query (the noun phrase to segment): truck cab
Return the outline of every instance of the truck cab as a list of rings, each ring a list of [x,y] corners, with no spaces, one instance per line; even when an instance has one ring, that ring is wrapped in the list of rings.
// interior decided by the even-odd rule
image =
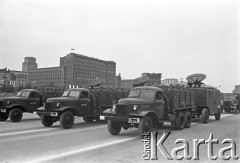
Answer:
[[[167,109],[167,105],[166,107],[167,102],[165,97],[161,88],[149,86],[142,86],[140,87],[136,87],[131,89],[127,98],[120,99],[117,104],[113,106],[113,108],[105,110],[103,116],[100,116],[100,119],[108,121],[108,131],[113,135],[119,134],[121,128],[126,130],[131,127],[139,128],[140,135],[147,131],[151,129],[155,125],[162,125],[164,120],[166,119]]]
[[[44,100],[42,94],[38,91],[34,89],[24,89],[20,91],[19,91],[15,97],[8,97],[0,98],[0,121],[6,121],[9,117],[12,122],[19,122],[22,118],[24,112],[31,113],[32,113],[35,111],[44,104]]]
[[[237,96],[236,94],[228,93],[227,93],[223,95],[223,101],[222,99],[221,109],[225,111],[227,113],[233,112],[235,115],[239,109],[239,96]]]

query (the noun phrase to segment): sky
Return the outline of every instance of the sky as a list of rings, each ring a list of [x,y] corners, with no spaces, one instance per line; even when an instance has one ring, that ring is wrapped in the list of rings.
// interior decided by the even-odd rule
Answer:
[[[7,68],[13,70],[22,70],[22,63],[27,56],[36,57],[39,68],[59,66],[60,58],[69,53],[73,47],[76,53],[105,60],[116,61],[116,74],[121,73],[122,79],[135,79],[145,72],[154,73],[162,73],[162,79],[168,78],[185,79],[189,74],[200,73],[206,74],[205,84],[211,85],[217,87],[223,92],[232,92],[235,86],[240,84],[239,47],[239,34],[240,2],[237,0],[100,0],[0,0],[0,68]]]

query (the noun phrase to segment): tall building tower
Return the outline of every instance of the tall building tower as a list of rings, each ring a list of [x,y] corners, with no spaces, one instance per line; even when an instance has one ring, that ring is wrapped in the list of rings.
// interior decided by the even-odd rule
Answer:
[[[22,64],[22,70],[23,72],[27,72],[31,70],[36,70],[37,68],[36,58],[32,57],[26,57],[25,56],[24,61]]]
[[[105,86],[111,87],[115,87],[116,66],[116,63],[112,61],[106,61],[95,58],[82,55],[71,52],[71,53],[66,55],[66,56],[60,58],[60,67],[64,67],[66,85],[72,85],[82,87],[80,86],[88,85],[92,80],[101,79],[105,80]]]

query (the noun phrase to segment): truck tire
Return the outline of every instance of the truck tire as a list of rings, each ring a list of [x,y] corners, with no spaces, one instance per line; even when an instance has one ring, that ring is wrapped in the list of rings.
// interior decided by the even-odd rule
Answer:
[[[10,111],[9,116],[11,121],[13,122],[17,122],[21,121],[21,120],[23,116],[22,111],[21,110],[17,108],[14,108]]]
[[[141,118],[138,128],[139,133],[141,136],[145,133],[147,132],[151,132],[153,127],[153,123],[151,118],[149,116],[145,116]]]
[[[179,112],[179,113],[176,120],[176,129],[178,130],[182,130],[184,127],[184,116],[183,112]]]
[[[8,114],[0,114],[0,121],[6,121],[8,118],[9,117]]]
[[[54,122],[55,121],[53,121],[51,116],[50,116],[45,115],[41,116],[41,122],[43,126],[48,127],[52,126]]]
[[[201,114],[202,122],[203,123],[208,123],[209,118],[209,114],[208,109],[204,108],[202,111],[202,116]]]
[[[74,122],[74,118],[73,114],[69,111],[65,111],[65,112],[61,114],[60,119],[60,123],[62,127],[62,128],[67,129],[71,128],[73,126]]]
[[[107,124],[108,132],[112,135],[118,135],[119,134],[121,130],[121,126],[116,122],[112,120],[108,120]]]
[[[83,119],[85,122],[89,122],[89,123],[93,122],[94,118],[93,116],[84,116]]]
[[[186,128],[190,128],[191,127],[191,123],[192,117],[190,112],[188,110],[186,113],[185,111],[184,118],[184,127]]]

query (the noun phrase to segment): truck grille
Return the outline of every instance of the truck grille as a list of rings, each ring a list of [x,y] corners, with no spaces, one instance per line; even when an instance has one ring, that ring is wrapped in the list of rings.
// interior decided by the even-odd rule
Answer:
[[[121,105],[117,104],[116,107],[116,115],[119,116],[124,117],[128,117],[129,115],[129,106],[127,105]]]
[[[45,103],[45,110],[49,111],[53,109],[52,107],[52,103]]]

